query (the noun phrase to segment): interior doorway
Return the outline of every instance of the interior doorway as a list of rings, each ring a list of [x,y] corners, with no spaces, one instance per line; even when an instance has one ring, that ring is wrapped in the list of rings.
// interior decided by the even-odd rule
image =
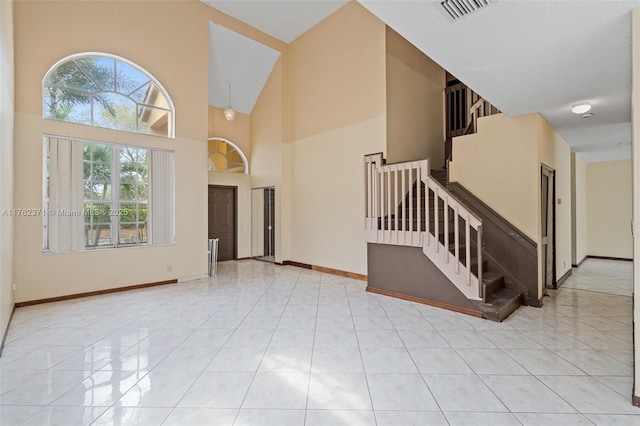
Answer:
[[[547,294],[547,289],[553,289],[557,288],[556,273],[555,250],[555,228],[556,224],[555,217],[555,195],[556,191],[555,184],[555,170],[543,164],[541,167],[541,246],[543,296]]]
[[[237,209],[237,187],[212,185],[208,186],[208,239],[218,238],[218,261],[233,260],[237,258],[237,219],[236,215]]]
[[[275,252],[276,248],[275,241],[275,206],[276,200],[275,187],[265,187],[252,189],[252,257],[259,260],[275,262]]]

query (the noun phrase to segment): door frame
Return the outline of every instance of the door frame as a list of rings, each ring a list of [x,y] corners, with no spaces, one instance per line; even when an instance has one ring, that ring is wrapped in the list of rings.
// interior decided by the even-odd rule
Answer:
[[[551,194],[551,222],[550,227],[551,235],[551,239],[547,241],[547,250],[551,251],[552,274],[550,286],[547,286],[546,279],[546,274],[544,274],[542,283],[543,297],[547,293],[546,289],[557,289],[557,275],[556,252],[556,178],[556,170],[541,162],[540,175],[540,179],[541,189],[540,194],[541,198],[541,211],[545,202],[542,198],[543,193],[542,188],[543,177],[546,176],[548,177],[550,196]],[[543,271],[546,271],[546,259],[542,259],[543,265]]]
[[[212,184],[208,184],[208,188],[219,188],[232,189],[233,191],[234,214],[233,221],[233,226],[235,238],[234,247],[233,260],[238,260],[238,243],[239,239],[238,230],[238,186],[226,185]],[[206,195],[209,197],[209,191]],[[208,211],[207,213],[207,221],[208,219]],[[207,233],[207,239],[209,234]],[[209,199],[207,200],[209,203]],[[208,202],[207,207],[208,209]]]

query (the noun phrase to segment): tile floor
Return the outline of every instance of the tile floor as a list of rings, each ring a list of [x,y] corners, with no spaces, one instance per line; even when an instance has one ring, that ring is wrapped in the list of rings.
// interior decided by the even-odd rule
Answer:
[[[218,277],[147,289],[16,309],[0,365],[0,422],[3,426],[32,425],[316,425],[589,425],[640,425],[640,409],[630,405],[632,378],[631,297],[607,293],[610,282],[626,281],[626,294],[630,294],[630,274],[610,274],[629,265],[588,260],[564,287],[545,299],[544,309],[522,308],[501,324],[364,292],[364,283],[322,273],[252,261],[220,263]],[[587,291],[580,289],[591,273],[599,274]]]

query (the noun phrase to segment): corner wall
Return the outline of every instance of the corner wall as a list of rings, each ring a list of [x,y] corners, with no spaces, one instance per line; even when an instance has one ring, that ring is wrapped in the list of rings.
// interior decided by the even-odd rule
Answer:
[[[250,138],[251,142],[251,188],[275,187],[275,216],[274,220],[275,232],[275,261],[279,263],[284,260],[283,233],[282,225],[283,201],[283,189],[282,185],[283,167],[283,87],[282,76],[283,60],[279,57],[253,109],[250,120],[251,126]]]
[[[0,211],[13,208],[14,186],[14,164],[13,160],[14,140],[14,56],[13,0],[0,1],[0,141],[0,202]],[[14,221],[11,215],[0,214],[0,342],[3,337],[7,328],[14,304],[14,298],[12,287],[14,276],[13,258],[14,254],[14,240],[13,225]]]
[[[587,205],[588,199],[587,176],[587,165],[577,154],[573,153],[572,156],[572,250],[572,265],[576,266],[585,259],[588,254],[588,250],[587,245],[588,241],[587,234]]]
[[[572,227],[571,153],[570,147],[541,115],[535,114],[538,122],[538,146],[539,162],[555,169],[555,197],[556,207],[555,216],[556,228],[555,232],[556,246],[555,258],[556,264],[556,280],[560,280],[572,267],[571,255]],[[538,236],[542,233],[541,222],[541,208],[537,208],[537,221],[539,225]],[[541,200],[541,186],[540,171],[538,165],[538,196],[537,200]],[[538,252],[539,264],[539,276],[541,280],[542,261],[540,247]],[[533,241],[541,241],[539,237]]]
[[[587,240],[588,254],[592,256],[599,256],[632,259],[633,255],[633,236],[631,231],[632,207],[632,167],[631,160],[594,163],[586,164],[586,175],[588,195],[587,208]]]
[[[417,160],[430,159],[430,168],[440,169],[444,163],[444,90],[446,86],[446,71],[389,27],[386,27],[386,103],[387,125],[387,162],[391,163]]]
[[[637,192],[640,188],[640,71],[640,8],[635,8],[632,13],[632,95],[631,99],[632,113],[631,119],[632,125],[632,186],[633,220],[636,227],[640,225],[640,197]],[[640,294],[640,257],[636,256],[640,251],[640,232],[636,231],[633,236],[633,244],[634,262],[633,262],[634,298],[633,322],[640,325],[640,297],[636,296]],[[632,392],[632,400],[635,405],[640,405],[640,368],[636,367],[640,365],[640,345],[634,343],[634,388]],[[634,342],[640,342],[640,327],[634,327]]]
[[[356,2],[350,2],[291,43],[283,58],[285,141],[290,142],[283,152],[283,171],[290,170],[290,174],[283,174],[282,208],[283,212],[285,259],[366,275],[367,267],[367,253],[364,229],[364,184],[363,155],[385,151],[386,130],[385,25]]]

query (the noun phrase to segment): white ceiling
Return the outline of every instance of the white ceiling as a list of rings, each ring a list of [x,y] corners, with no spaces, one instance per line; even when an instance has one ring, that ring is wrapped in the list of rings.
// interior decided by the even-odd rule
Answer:
[[[640,0],[613,1],[521,0],[501,0],[456,22],[451,22],[439,9],[439,2],[430,0],[358,0],[369,10],[446,69],[509,115],[540,112],[584,160],[590,162],[630,158],[631,9],[640,6]],[[212,39],[210,101],[215,100],[217,106],[226,106],[226,80],[233,80],[232,99],[234,109],[250,112],[266,80],[264,70],[272,70],[271,56],[262,50],[273,50],[256,42],[254,48],[245,48],[248,39],[224,29],[236,37]],[[345,4],[345,0],[233,1],[202,1],[288,43]],[[594,117],[584,119],[569,112],[572,105],[583,101],[591,102]],[[222,91],[222,98],[212,96]],[[262,84],[251,84],[253,78]],[[248,92],[243,96],[239,90]]]
[[[202,0],[203,2],[264,32],[287,43],[292,41],[345,4],[349,0],[316,0],[312,1],[278,0],[236,0],[230,1]]]
[[[531,1],[501,0],[456,22],[449,21],[439,9],[438,3],[430,1],[394,1],[360,0],[363,5],[450,72],[510,116],[539,111],[586,162],[630,158],[630,148],[627,144],[631,141],[630,108],[631,52],[631,9],[640,6],[640,1]],[[594,116],[586,120],[569,112],[571,105],[585,100],[592,104]]]
[[[210,23],[209,34],[209,89],[208,96],[210,105],[225,108],[229,105],[229,92],[227,82],[231,82],[231,106],[235,110],[246,114],[250,114],[280,54],[278,51],[214,23]]]

